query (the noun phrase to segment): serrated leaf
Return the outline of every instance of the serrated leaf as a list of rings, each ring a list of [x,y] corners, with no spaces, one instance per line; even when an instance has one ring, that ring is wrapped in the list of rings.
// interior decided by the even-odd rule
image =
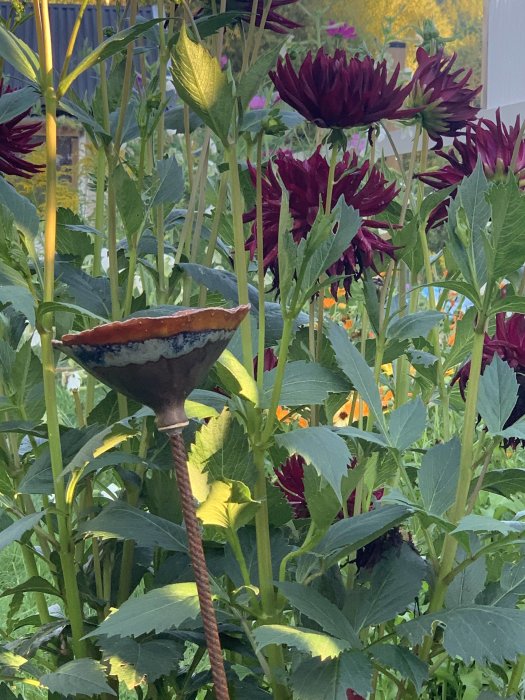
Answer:
[[[373,414],[379,426],[383,429],[385,428],[385,421],[382,410],[380,394],[375,382],[372,371],[361,354],[350,340],[346,332],[341,326],[334,324],[329,324],[327,334],[336,356],[337,364],[350,380]]]
[[[426,614],[397,626],[397,633],[403,637],[409,638],[413,644],[420,644],[424,636],[430,635],[435,623],[444,624],[443,637],[444,648],[451,657],[459,657],[467,664],[474,662],[481,665],[496,664],[500,666],[506,661],[514,661],[519,654],[525,653],[525,611],[494,607],[474,605],[433,614]]]
[[[61,694],[65,696],[85,695],[94,696],[104,693],[116,696],[117,694],[107,682],[103,666],[97,660],[85,658],[72,661],[65,664],[52,673],[43,674],[39,679],[41,684],[52,692]]]
[[[444,317],[443,313],[431,310],[412,313],[401,317],[397,317],[390,321],[387,327],[387,338],[392,339],[403,340],[417,338],[425,338],[430,332]]]
[[[508,363],[501,359],[498,353],[495,353],[493,359],[485,369],[480,379],[478,396],[477,409],[484,421],[490,433],[497,435],[503,430],[504,426],[515,406],[518,394],[518,383],[515,372]]]
[[[482,485],[482,489],[494,493],[510,498],[513,494],[525,492],[525,469],[515,468],[496,470],[487,472]]]
[[[2,285],[0,288],[0,304],[5,305],[11,305],[15,311],[22,313],[31,325],[35,326],[35,301],[32,295],[26,287],[7,285]]]
[[[402,613],[414,602],[421,588],[422,582],[427,574],[427,564],[408,543],[402,543],[401,547],[390,551],[370,570],[364,569],[359,574],[353,591],[348,603],[348,610],[349,618],[358,631],[368,626],[383,623],[395,618],[397,614]]]
[[[141,195],[134,180],[129,175],[122,165],[118,165],[111,175],[114,180],[118,208],[127,234],[130,238],[138,234],[143,224],[145,213],[145,209]]]
[[[426,410],[424,405],[419,397],[401,406],[390,413],[388,420],[389,441],[391,446],[401,451],[406,449],[420,438],[424,431],[426,423]]]
[[[502,568],[500,577],[498,582],[491,582],[484,591],[483,590],[475,601],[480,604],[484,604],[492,606],[500,606],[506,608],[514,608],[525,595],[525,559],[521,558],[517,563],[505,563]]]
[[[369,648],[373,656],[381,663],[399,672],[402,678],[406,678],[412,682],[418,693],[420,693],[424,683],[428,677],[428,665],[420,659],[408,649],[401,646],[390,644],[376,644]]]
[[[90,437],[67,463],[61,475],[66,475],[78,469],[82,469],[87,463],[127,440],[137,434],[137,431],[121,423],[116,423]]]
[[[155,174],[158,179],[156,190],[151,202],[153,207],[166,203],[175,203],[180,200],[184,192],[184,179],[182,169],[174,156],[157,161]]]
[[[261,55],[253,65],[242,75],[237,88],[237,96],[240,100],[243,110],[246,110],[250,101],[268,75],[268,73],[275,65],[283,43],[279,42],[265,53]]]
[[[228,482],[214,481],[211,485],[207,498],[197,509],[197,515],[204,525],[212,525],[228,531],[235,532],[252,520],[260,505],[259,501],[254,501],[251,497],[249,488],[241,482],[228,480]]]
[[[187,538],[184,528],[167,520],[132,506],[122,501],[116,501],[105,506],[99,514],[85,523],[78,529],[81,534],[90,534],[105,539],[116,538],[126,540],[133,540],[141,547],[160,547],[165,550],[183,552],[187,551]]]
[[[344,519],[331,526],[328,532],[314,550],[320,556],[329,557],[331,561],[344,556],[349,552],[357,550],[375,539],[393,527],[401,523],[413,514],[413,509],[406,505],[397,504],[393,505],[378,505],[371,511],[349,518]]]
[[[209,481],[230,479],[243,482],[250,488],[254,486],[257,477],[256,470],[246,434],[240,424],[229,410],[225,409],[218,417],[212,419],[197,432],[189,456],[189,464],[198,472],[207,473]]]
[[[22,517],[15,521],[0,532],[0,551],[13,542],[20,540],[22,536],[40,522],[44,516],[44,512],[37,512]]]
[[[33,592],[39,592],[48,595],[52,595],[60,597],[61,593],[50,583],[45,579],[39,576],[32,576],[27,580],[13,587],[4,589],[0,594],[0,597],[15,595],[18,593]]]
[[[504,183],[493,184],[489,190],[487,197],[492,210],[492,223],[491,232],[488,240],[490,249],[489,264],[492,275],[494,281],[517,270],[523,263],[525,259],[525,245],[522,235],[522,228],[525,215],[525,199],[514,178]]]
[[[153,683],[163,675],[168,675],[179,666],[183,650],[181,644],[169,639],[155,639],[138,643],[132,638],[114,638],[102,642],[103,658],[109,663],[111,675],[115,676],[130,690],[144,682]]]
[[[462,532],[498,532],[505,536],[513,533],[522,533],[525,529],[525,522],[516,521],[500,520],[487,516],[474,514],[470,514],[461,519],[457,527],[453,530],[452,534],[456,534]]]
[[[282,389],[279,401],[283,405],[293,407],[314,404],[323,404],[330,393],[341,393],[348,392],[349,386],[342,377],[324,366],[314,362],[296,361],[289,362],[286,366]],[[269,406],[276,375],[276,368],[264,373],[264,393],[260,403],[263,408]]]
[[[446,593],[445,606],[449,609],[469,605],[474,603],[478,594],[483,590],[487,574],[487,567],[484,557],[479,557],[456,575],[449,585]],[[467,555],[460,549],[461,554],[457,559],[459,564]]]
[[[0,97],[0,124],[4,123],[18,116],[33,107],[39,98],[39,95],[32,86],[27,86],[16,90],[4,93]]]
[[[160,633],[172,627],[178,627],[188,620],[195,620],[200,613],[196,584],[190,582],[173,584],[154,589],[142,596],[130,599],[123,603],[119,609],[107,618],[93,631],[85,637],[113,636],[124,637],[130,636],[134,637],[151,632]]]
[[[339,657],[342,652],[348,650],[351,646],[349,642],[334,638],[327,635],[297,627],[290,627],[283,625],[262,625],[252,632],[259,650],[271,645],[284,645],[295,648],[314,657],[318,657],[322,660]]]
[[[458,438],[454,437],[447,443],[435,445],[425,453],[419,473],[419,488],[426,510],[435,515],[443,515],[450,507],[454,503],[459,475],[459,467],[461,446]]]
[[[342,500],[341,483],[343,478],[346,474],[352,457],[344,440],[334,433],[327,427],[315,427],[291,431],[287,433],[276,435],[275,439],[278,445],[285,448],[289,454],[300,454],[306,462],[313,465],[319,475],[323,477],[332,487],[338,498]]]
[[[301,613],[321,626],[324,632],[337,638],[348,641],[351,646],[358,649],[362,646],[356,631],[340,609],[321,594],[313,588],[296,583],[288,582],[282,582],[277,586],[291,604]]]
[[[351,689],[360,695],[365,696],[370,692],[373,668],[369,659],[364,653],[356,651],[342,652],[338,659],[324,661],[314,658],[300,664],[292,673],[291,682],[295,700],[347,700],[347,691]]]
[[[28,45],[5,27],[4,24],[0,24],[0,55],[7,63],[12,65],[18,71],[34,83],[38,83],[39,67],[38,57]]]
[[[193,42],[188,37],[185,24],[183,23],[177,43],[173,49],[172,76],[177,92],[180,96],[191,108],[214,132],[226,145],[233,107],[233,98],[231,86],[228,82],[226,74],[222,71],[218,60],[211,55],[204,46]]]
[[[339,427],[333,429],[336,433],[354,440],[362,440],[384,447],[389,447],[389,440],[382,434],[369,431],[361,430],[352,426]]]
[[[232,387],[234,393],[242,396],[250,401],[256,406],[258,402],[258,393],[257,386],[252,376],[248,373],[246,369],[229,350],[225,350],[221,355],[217,362],[217,371],[220,378],[224,381],[228,388]]]
[[[16,228],[25,235],[32,239],[38,235],[39,229],[39,219],[36,208],[30,200],[17,192],[14,187],[3,178],[0,178],[0,201],[13,215]],[[0,32],[2,27],[0,24]]]

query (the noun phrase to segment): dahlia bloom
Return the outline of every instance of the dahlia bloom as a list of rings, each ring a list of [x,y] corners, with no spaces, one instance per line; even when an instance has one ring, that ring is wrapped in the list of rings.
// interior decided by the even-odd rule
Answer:
[[[447,219],[447,209],[450,203],[450,198],[454,198],[457,191],[456,187],[464,177],[471,175],[480,159],[487,179],[492,180],[506,177],[509,171],[516,142],[519,136],[521,124],[519,115],[512,127],[502,124],[500,110],[497,109],[495,122],[482,117],[475,122],[467,125],[465,139],[454,138],[453,147],[448,152],[439,150],[436,154],[447,161],[447,165],[437,170],[420,174],[418,178],[438,191],[451,186],[455,187],[448,198],[441,203],[432,213],[429,219],[430,226],[436,225]],[[521,188],[525,190],[525,138],[520,143],[514,172]]]
[[[28,178],[42,170],[45,166],[31,163],[23,158],[43,143],[43,139],[35,137],[42,125],[41,120],[26,120],[32,110],[29,109],[10,120],[0,124],[0,173]],[[0,79],[0,96],[15,91],[8,86],[4,87],[4,83]]]
[[[442,48],[436,54],[430,55],[420,46],[416,54],[418,65],[412,80],[410,103],[419,109],[419,117],[423,127],[440,149],[443,144],[442,136],[456,137],[476,115],[479,109],[471,104],[481,90],[481,86],[475,89],[467,87],[473,71],[462,68],[452,71],[457,56],[445,57]]]
[[[337,23],[333,21],[330,21],[326,30],[327,35],[333,37],[340,36],[344,39],[351,40],[357,38],[357,32],[355,27],[345,22],[343,23]]]
[[[295,518],[309,518],[309,513],[308,506],[306,502],[304,484],[304,472],[305,460],[301,455],[294,454],[278,467],[274,469],[278,485],[292,509]],[[352,516],[354,512],[355,500],[355,490],[350,495],[347,501],[348,515]],[[383,489],[379,489],[373,492],[373,496],[377,501],[382,498],[384,491]],[[349,466],[352,470],[356,465],[355,457]],[[343,513],[341,510],[337,517],[339,519],[343,518]]]
[[[371,125],[383,119],[409,118],[419,112],[419,107],[402,109],[403,102],[411,90],[411,84],[402,87],[397,84],[400,68],[398,64],[392,76],[388,78],[386,61],[377,62],[369,56],[362,58],[355,56],[349,58],[345,50],[337,49],[332,57],[326,53],[324,48],[320,48],[314,58],[310,50],[297,73],[288,54],[278,62],[276,69],[269,74],[282,99],[308,120],[321,127],[328,128],[346,128]]]
[[[364,219],[363,224],[340,259],[326,271],[329,276],[344,276],[344,287],[348,293],[352,279],[358,279],[366,267],[376,270],[374,255],[394,257],[394,245],[370,230],[370,226],[387,228],[387,224],[369,218],[381,213],[396,196],[396,186],[387,182],[376,166],[369,170],[368,160],[359,167],[356,153],[351,156],[347,151],[336,167],[331,206],[335,206],[342,195],[347,204],[353,206]],[[291,152],[279,150],[274,159],[278,174],[288,192],[290,213],[293,223],[292,232],[296,243],[307,237],[316,218],[320,203],[325,207],[328,187],[329,164],[318,149],[305,161],[295,158]],[[278,283],[278,234],[282,192],[281,186],[271,163],[269,163],[262,181],[264,238],[263,243],[263,267],[272,271],[277,287]],[[245,222],[253,221],[252,233],[245,244],[253,257],[257,247],[256,232],[256,208],[244,215]],[[333,283],[331,292],[336,296],[338,283]],[[252,179],[255,184],[255,170],[250,167]]]
[[[492,361],[496,353],[514,370],[518,384],[518,394],[515,406],[504,426],[506,428],[512,425],[525,415],[525,314],[515,313],[507,317],[505,313],[498,313],[496,317],[496,331],[493,337],[486,335],[484,343],[482,362],[482,372]],[[471,362],[469,361],[458,370],[451,384],[458,382],[462,397],[465,399],[465,391],[470,375]],[[516,439],[505,440],[506,444],[516,447],[520,441]]]

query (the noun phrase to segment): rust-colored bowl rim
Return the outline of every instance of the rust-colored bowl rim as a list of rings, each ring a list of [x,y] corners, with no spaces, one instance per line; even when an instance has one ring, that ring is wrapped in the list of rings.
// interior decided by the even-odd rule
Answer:
[[[124,344],[130,342],[140,342],[151,339],[168,338],[184,332],[195,332],[215,330],[235,330],[246,316],[250,309],[250,305],[241,305],[230,309],[226,309],[219,307],[210,307],[202,309],[190,309],[176,312],[172,315],[153,317],[140,317],[103,324],[92,329],[62,336],[61,344],[65,346],[86,345],[92,346]]]

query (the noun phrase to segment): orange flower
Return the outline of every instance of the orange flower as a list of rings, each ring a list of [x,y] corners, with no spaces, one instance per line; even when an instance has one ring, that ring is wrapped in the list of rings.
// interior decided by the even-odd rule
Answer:
[[[332,308],[335,304],[335,300],[331,297],[325,297],[323,300],[323,305],[324,309],[328,309]]]
[[[337,292],[337,296],[340,297],[342,297],[346,295],[346,290],[343,288],[338,288]]]
[[[353,321],[352,319],[349,319],[345,320],[343,325],[346,330],[350,330],[353,326]]]
[[[345,310],[347,307],[348,306],[344,303],[338,303],[338,305],[337,305],[339,309]]]
[[[452,347],[454,345],[456,336],[455,329],[449,336],[447,340],[448,346]]]
[[[282,407],[283,406],[278,406],[276,410],[276,416],[279,421],[283,421],[284,420],[290,415],[290,411],[289,410]]]

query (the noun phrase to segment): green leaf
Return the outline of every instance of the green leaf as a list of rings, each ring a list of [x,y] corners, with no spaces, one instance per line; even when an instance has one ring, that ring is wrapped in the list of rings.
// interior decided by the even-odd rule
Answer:
[[[112,56],[123,51],[127,45],[147,32],[153,27],[159,23],[164,21],[164,18],[157,18],[138,23],[130,27],[115,34],[100,44],[93,50],[72,70],[63,78],[58,87],[57,92],[59,98],[65,95],[73,83],[82,73]]]
[[[39,81],[39,61],[37,56],[29,46],[23,41],[17,37],[2,24],[0,24],[0,56],[9,64],[10,64],[31,81],[35,83]]]
[[[256,62],[242,75],[237,88],[237,95],[241,103],[242,109],[246,110],[250,101],[264,81],[268,78],[268,72],[275,66],[283,42],[279,42],[267,52],[258,57]]]
[[[397,627],[397,634],[409,638],[413,644],[420,644],[424,637],[430,634],[436,623],[440,623],[444,626],[443,635],[443,647],[452,658],[459,657],[467,664],[474,662],[480,665],[496,664],[502,666],[509,661],[514,661],[519,654],[525,653],[525,611],[485,606],[474,605],[420,616]]]
[[[419,397],[403,405],[389,414],[388,425],[390,444],[393,447],[401,451],[406,449],[421,437],[425,429],[426,423],[426,408]]]
[[[518,392],[518,383],[515,372],[496,352],[493,359],[485,369],[480,379],[477,408],[491,434],[497,435],[504,429],[504,425],[508,419],[516,404]]]
[[[288,363],[286,367],[280,399],[281,404],[290,407],[324,403],[330,393],[347,393],[349,389],[348,383],[339,375],[324,366],[314,362],[297,361]],[[264,392],[261,407],[269,407],[276,375],[276,368],[264,374]]]
[[[489,471],[485,477],[481,489],[510,498],[511,496],[525,492],[525,469],[515,468]]]
[[[100,315],[80,306],[74,304],[52,301],[54,302],[46,302],[39,304],[37,311],[37,317],[40,321],[46,314],[53,313],[70,313],[76,316],[87,317],[102,323],[108,322],[108,317]]]
[[[328,327],[328,337],[335,353],[337,364],[351,381],[353,385],[369,408],[383,432],[386,428],[385,421],[382,410],[380,394],[376,385],[372,371],[360,353],[348,337],[347,333],[341,326],[331,323]]]
[[[229,350],[225,350],[217,361],[217,371],[219,376],[226,386],[234,394],[242,396],[257,406],[259,400],[257,386],[252,376],[248,373],[246,369]]]
[[[465,532],[485,532],[489,533],[496,532],[506,535],[518,533],[522,533],[525,529],[525,522],[515,521],[500,520],[487,516],[471,514],[461,519],[458,525],[451,533],[454,534]]]
[[[445,607],[449,609],[466,606],[474,603],[478,594],[483,590],[487,574],[487,567],[484,557],[479,557],[456,575],[449,585],[446,593],[445,602]],[[465,551],[460,550],[460,556],[456,558],[457,563],[461,563],[466,557]]]
[[[413,603],[420,591],[423,579],[427,576],[427,564],[409,544],[403,542],[399,549],[390,551],[370,570],[364,569],[359,572],[356,583],[348,602],[348,615],[356,630],[360,630],[369,626],[387,622],[406,610]]]
[[[204,525],[212,525],[228,531],[235,532],[253,519],[260,505],[259,501],[254,501],[251,497],[249,488],[241,482],[229,480],[228,482],[214,481],[211,485],[208,497],[197,509],[197,515]]]
[[[488,239],[490,252],[489,257],[489,264],[493,281],[505,276],[518,269],[525,259],[525,246],[522,234],[523,221],[525,217],[525,199],[514,178],[506,182],[493,184],[490,189],[487,197],[492,209],[492,223],[491,234]]]
[[[178,163],[176,157],[174,156],[157,161],[155,175],[157,179],[156,190],[151,202],[151,206],[153,207],[166,203],[175,203],[179,201],[184,193],[184,179],[182,169]]]
[[[127,234],[130,238],[136,235],[142,227],[145,215],[145,210],[140,193],[134,180],[132,180],[126,170],[122,165],[118,165],[111,175],[114,179],[116,194],[118,208]]]
[[[38,235],[39,229],[39,220],[36,208],[32,202],[22,195],[17,192],[14,187],[3,178],[0,178],[0,201],[13,215],[16,228],[25,235],[32,239]]]
[[[140,547],[160,547],[168,551],[176,551],[183,552],[187,551],[187,540],[185,530],[179,525],[130,505],[122,501],[116,501],[105,506],[97,516],[87,521],[78,529],[81,534],[90,534],[105,539],[113,539],[134,540]]]
[[[68,474],[76,470],[81,469],[90,461],[129,439],[138,433],[137,431],[124,424],[119,422],[112,425],[94,434],[87,440],[67,463],[63,470],[62,475]]]
[[[281,582],[277,586],[291,604],[302,614],[318,624],[328,634],[343,640],[348,641],[351,646],[358,649],[362,646],[356,631],[340,609],[321,594],[313,588],[296,583],[288,582]]]
[[[377,433],[358,429],[351,426],[346,426],[339,428],[337,427],[333,430],[338,434],[353,440],[362,440],[384,447],[389,447],[389,440],[384,435]]]
[[[349,553],[364,546],[397,525],[404,521],[413,514],[413,509],[406,505],[398,504],[392,505],[378,505],[374,510],[349,518],[340,521],[331,526],[328,532],[314,550],[317,554],[335,561]]]
[[[15,595],[18,593],[35,592],[61,597],[61,592],[45,579],[39,576],[31,576],[28,580],[13,587],[4,589],[0,594],[0,597]]]
[[[408,649],[399,645],[387,644],[375,644],[369,649],[373,656],[382,664],[397,671],[400,675],[402,679],[408,679],[414,686],[419,695],[428,676],[428,665],[422,661]]]
[[[32,295],[27,288],[23,287],[6,285],[0,286],[0,304],[7,305],[11,305],[15,311],[22,313],[31,325],[35,327],[35,309],[34,307],[35,301]]]
[[[410,313],[405,316],[395,318],[389,322],[387,329],[387,338],[392,339],[403,340],[423,337],[427,337],[431,330],[445,317],[443,313],[431,310]]]
[[[27,86],[15,91],[5,93],[0,96],[0,124],[4,123],[18,116],[33,107],[39,98],[39,95],[32,86]]]
[[[410,270],[417,273],[423,268],[424,262],[423,256],[419,242],[419,226],[421,225],[418,217],[413,217],[400,231],[396,231],[395,238],[396,246],[399,246],[399,253],[395,255],[405,262]]]
[[[154,589],[144,595],[130,599],[123,603],[118,610],[107,618],[93,631],[85,637],[96,637],[100,636],[111,637],[134,637],[151,632],[160,633],[172,627],[178,627],[188,620],[195,620],[200,613],[196,584],[190,582],[173,584]]]
[[[144,682],[153,683],[162,676],[168,675],[177,668],[181,658],[183,649],[180,644],[169,639],[154,639],[142,642],[137,642],[131,638],[112,638],[102,642],[103,654],[103,659],[109,663],[110,674],[118,678],[130,690]]]
[[[295,648],[314,657],[318,657],[322,660],[339,657],[341,653],[351,647],[348,642],[331,637],[327,635],[297,627],[290,627],[283,625],[263,625],[252,631],[259,650],[271,645],[284,645]]]
[[[516,564],[512,563],[504,563],[498,582],[492,582],[487,587],[477,598],[477,602],[483,604],[508,608],[514,608],[525,595],[525,559],[521,558]]]
[[[351,459],[351,455],[345,441],[326,427],[315,427],[291,431],[287,433],[276,435],[275,439],[278,445],[285,448],[289,454],[300,454],[308,463],[313,465],[319,475],[323,477],[332,487],[338,498],[342,498],[341,486],[342,478],[346,476]]]
[[[212,130],[226,145],[227,141],[233,106],[232,86],[228,83],[226,74],[222,71],[218,60],[211,55],[204,46],[192,42],[187,35],[185,24],[183,24],[177,43],[173,49],[172,78],[178,94],[191,108]]]
[[[249,444],[248,439],[242,427],[229,410],[225,409],[218,417],[212,419],[197,432],[189,454],[189,463],[195,470],[209,475],[209,481],[230,479],[243,482],[251,488],[255,485],[257,474]]]
[[[104,693],[116,696],[117,694],[107,682],[103,666],[97,660],[85,658],[71,661],[59,667],[55,672],[44,674],[39,679],[42,686],[46,687],[53,693],[58,693],[64,696],[86,695],[95,696]]]
[[[491,304],[491,312],[495,314],[503,311],[508,312],[512,312],[525,313],[525,297],[509,295],[498,299]]]
[[[6,528],[0,531],[0,551],[13,542],[20,540],[25,533],[31,530],[41,521],[44,516],[44,512],[38,512],[36,513],[32,513],[16,520]]]
[[[456,493],[459,474],[459,467],[461,446],[458,438],[454,437],[447,443],[435,445],[425,453],[419,473],[419,488],[426,510],[435,515],[442,516],[454,502]]]
[[[351,689],[360,695],[366,696],[371,690],[371,681],[373,669],[370,660],[364,653],[356,651],[342,652],[338,659],[324,661],[314,658],[303,662],[294,669],[291,680],[295,700],[347,700],[347,690]]]

